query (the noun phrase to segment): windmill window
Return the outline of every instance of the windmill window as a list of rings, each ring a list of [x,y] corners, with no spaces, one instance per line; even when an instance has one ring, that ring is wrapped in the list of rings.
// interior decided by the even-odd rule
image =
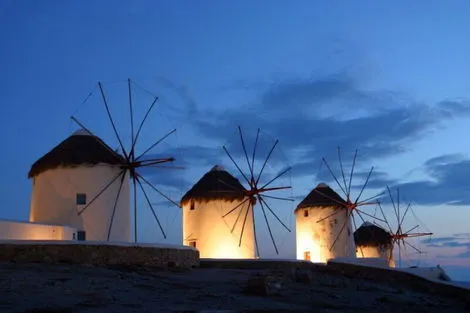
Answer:
[[[194,210],[195,208],[195,204],[196,203],[192,202],[190,204],[190,210]]]
[[[337,219],[334,219],[334,224],[337,225],[338,223]]]
[[[311,260],[310,253],[309,251],[305,251],[304,254],[304,260],[309,261]]]
[[[79,205],[86,205],[87,200],[86,198],[86,194],[84,193],[77,193],[76,196],[76,204]]]
[[[308,217],[309,215],[309,211],[308,210],[304,210],[304,217]]]
[[[190,241],[189,242],[189,246],[194,247],[192,248],[196,248],[196,240],[192,240]]]
[[[84,231],[78,231],[77,234],[77,240],[81,241],[85,241],[86,239],[86,232]]]

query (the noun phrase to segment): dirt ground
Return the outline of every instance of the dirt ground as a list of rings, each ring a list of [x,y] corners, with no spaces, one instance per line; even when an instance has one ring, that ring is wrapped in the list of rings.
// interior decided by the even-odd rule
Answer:
[[[395,283],[391,283],[349,278],[339,274],[323,273],[312,270],[283,271],[252,269],[231,269],[201,268],[189,270],[157,270],[129,268],[106,268],[66,264],[18,264],[4,261],[0,266],[0,312],[19,313],[124,312],[269,312],[277,311],[320,312],[435,312],[470,312],[470,299],[466,300],[459,297],[435,295]]]

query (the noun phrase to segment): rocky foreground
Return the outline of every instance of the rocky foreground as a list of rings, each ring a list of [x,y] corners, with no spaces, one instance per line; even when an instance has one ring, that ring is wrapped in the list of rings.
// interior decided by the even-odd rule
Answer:
[[[66,264],[49,264],[0,262],[0,312],[43,313],[104,312],[221,312],[264,312],[283,311],[316,312],[440,312],[458,313],[470,311],[470,290],[442,288],[438,286],[427,287],[426,282],[420,281],[405,282],[386,279],[373,280],[365,275],[357,275],[350,271],[338,270],[317,270],[313,268],[282,268],[260,269],[212,268],[154,270],[134,267],[108,268]]]

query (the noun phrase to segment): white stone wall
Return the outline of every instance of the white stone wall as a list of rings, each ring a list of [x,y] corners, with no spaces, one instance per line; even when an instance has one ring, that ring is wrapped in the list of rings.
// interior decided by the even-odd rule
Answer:
[[[75,240],[77,230],[71,227],[52,225],[36,224],[25,222],[4,220],[0,220],[0,240]]]
[[[30,221],[58,225],[69,226],[86,232],[86,240],[101,241],[106,241],[112,213],[120,183],[120,177],[103,193],[79,216],[78,212],[85,206],[76,203],[77,193],[85,193],[88,204],[120,171],[120,167],[103,164],[99,164],[95,166],[84,166],[69,168],[58,168],[46,171],[33,178],[33,184],[30,211]],[[129,177],[127,176],[124,180],[114,217],[110,240],[116,242],[131,242],[131,235]]]
[[[254,231],[252,210],[249,211],[245,225],[241,246],[239,246],[239,240],[245,214],[248,207],[248,201],[224,218],[222,216],[238,205],[241,202],[237,201],[230,202],[226,201],[214,200],[207,202],[194,201],[194,208],[192,211],[190,202],[183,204],[183,245],[189,245],[195,241],[201,258],[240,259],[251,259],[256,257],[255,246]],[[231,229],[235,222],[240,211],[242,209],[239,220],[232,234]]]
[[[331,258],[340,257],[355,257],[355,247],[351,222],[350,218],[348,218],[346,209],[339,209],[335,207],[310,207],[296,210],[296,248],[297,259],[302,260],[308,258],[307,253],[311,261],[325,263]],[[330,215],[337,210],[342,210],[343,212],[338,213],[333,216],[318,223],[319,220]],[[346,225],[340,235],[340,230],[346,221]],[[332,248],[332,246],[337,236],[338,239]],[[308,212],[306,217],[304,212]]]

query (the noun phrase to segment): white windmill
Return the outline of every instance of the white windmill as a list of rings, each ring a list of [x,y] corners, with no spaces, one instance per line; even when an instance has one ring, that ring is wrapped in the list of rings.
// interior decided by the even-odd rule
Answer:
[[[238,163],[235,158],[224,145],[223,149],[239,173],[239,180],[220,167],[215,167],[193,186],[182,199],[182,204],[184,213],[183,230],[183,236],[186,244],[196,246],[200,252],[201,257],[222,258],[258,258],[260,255],[257,236],[258,230],[254,210],[259,209],[263,215],[269,235],[275,251],[277,255],[279,251],[268,217],[269,213],[282,227],[290,232],[287,226],[276,213],[276,205],[272,205],[272,201],[293,201],[293,199],[280,196],[278,192],[291,189],[291,185],[274,185],[276,181],[290,171],[290,166],[284,169],[269,179],[265,172],[268,163],[278,143],[277,139],[264,159],[258,160],[257,155],[260,133],[258,128],[254,142],[253,150],[248,154],[242,130],[238,126],[238,133],[242,149],[240,160]],[[240,162],[247,164],[244,171]],[[246,183],[245,187],[242,183]]]
[[[361,187],[360,191],[356,198],[352,200],[351,193],[351,187],[357,155],[357,149],[355,152],[350,173],[348,179],[346,178],[341,157],[340,147],[338,150],[338,155],[341,174],[341,183],[324,157],[321,161],[325,164],[337,185],[344,195],[344,199],[326,184],[322,183],[312,190],[308,196],[298,205],[296,210],[297,240],[297,258],[310,260],[316,262],[327,262],[329,259],[339,257],[355,257],[356,254],[353,236],[353,227],[356,228],[355,214],[364,221],[363,215],[369,216],[375,219],[382,221],[383,220],[359,209],[359,207],[377,203],[374,200],[383,194],[383,192],[367,199],[361,200],[361,197],[369,181],[374,167],[371,168],[364,183]]]
[[[173,157],[160,158],[148,157],[148,153],[177,130],[172,130],[141,151],[138,142],[139,136],[148,117],[158,100],[155,96],[138,127],[134,127],[133,82],[127,79],[128,101],[130,116],[131,145],[126,150],[111,113],[103,85],[98,82],[98,88],[106,113],[122,152],[121,154],[114,150],[75,117],[70,117],[82,128],[71,136],[59,144],[33,164],[28,176],[33,179],[33,186],[29,221],[71,226],[79,230],[79,239],[98,241],[137,242],[137,205],[139,195],[143,195],[164,237],[166,235],[144,186],[148,187],[169,202],[178,205],[154,185],[140,170],[146,168],[154,167],[174,161]],[[134,237],[132,234],[131,201],[133,202]],[[129,182],[132,182],[132,193],[130,189]]]

